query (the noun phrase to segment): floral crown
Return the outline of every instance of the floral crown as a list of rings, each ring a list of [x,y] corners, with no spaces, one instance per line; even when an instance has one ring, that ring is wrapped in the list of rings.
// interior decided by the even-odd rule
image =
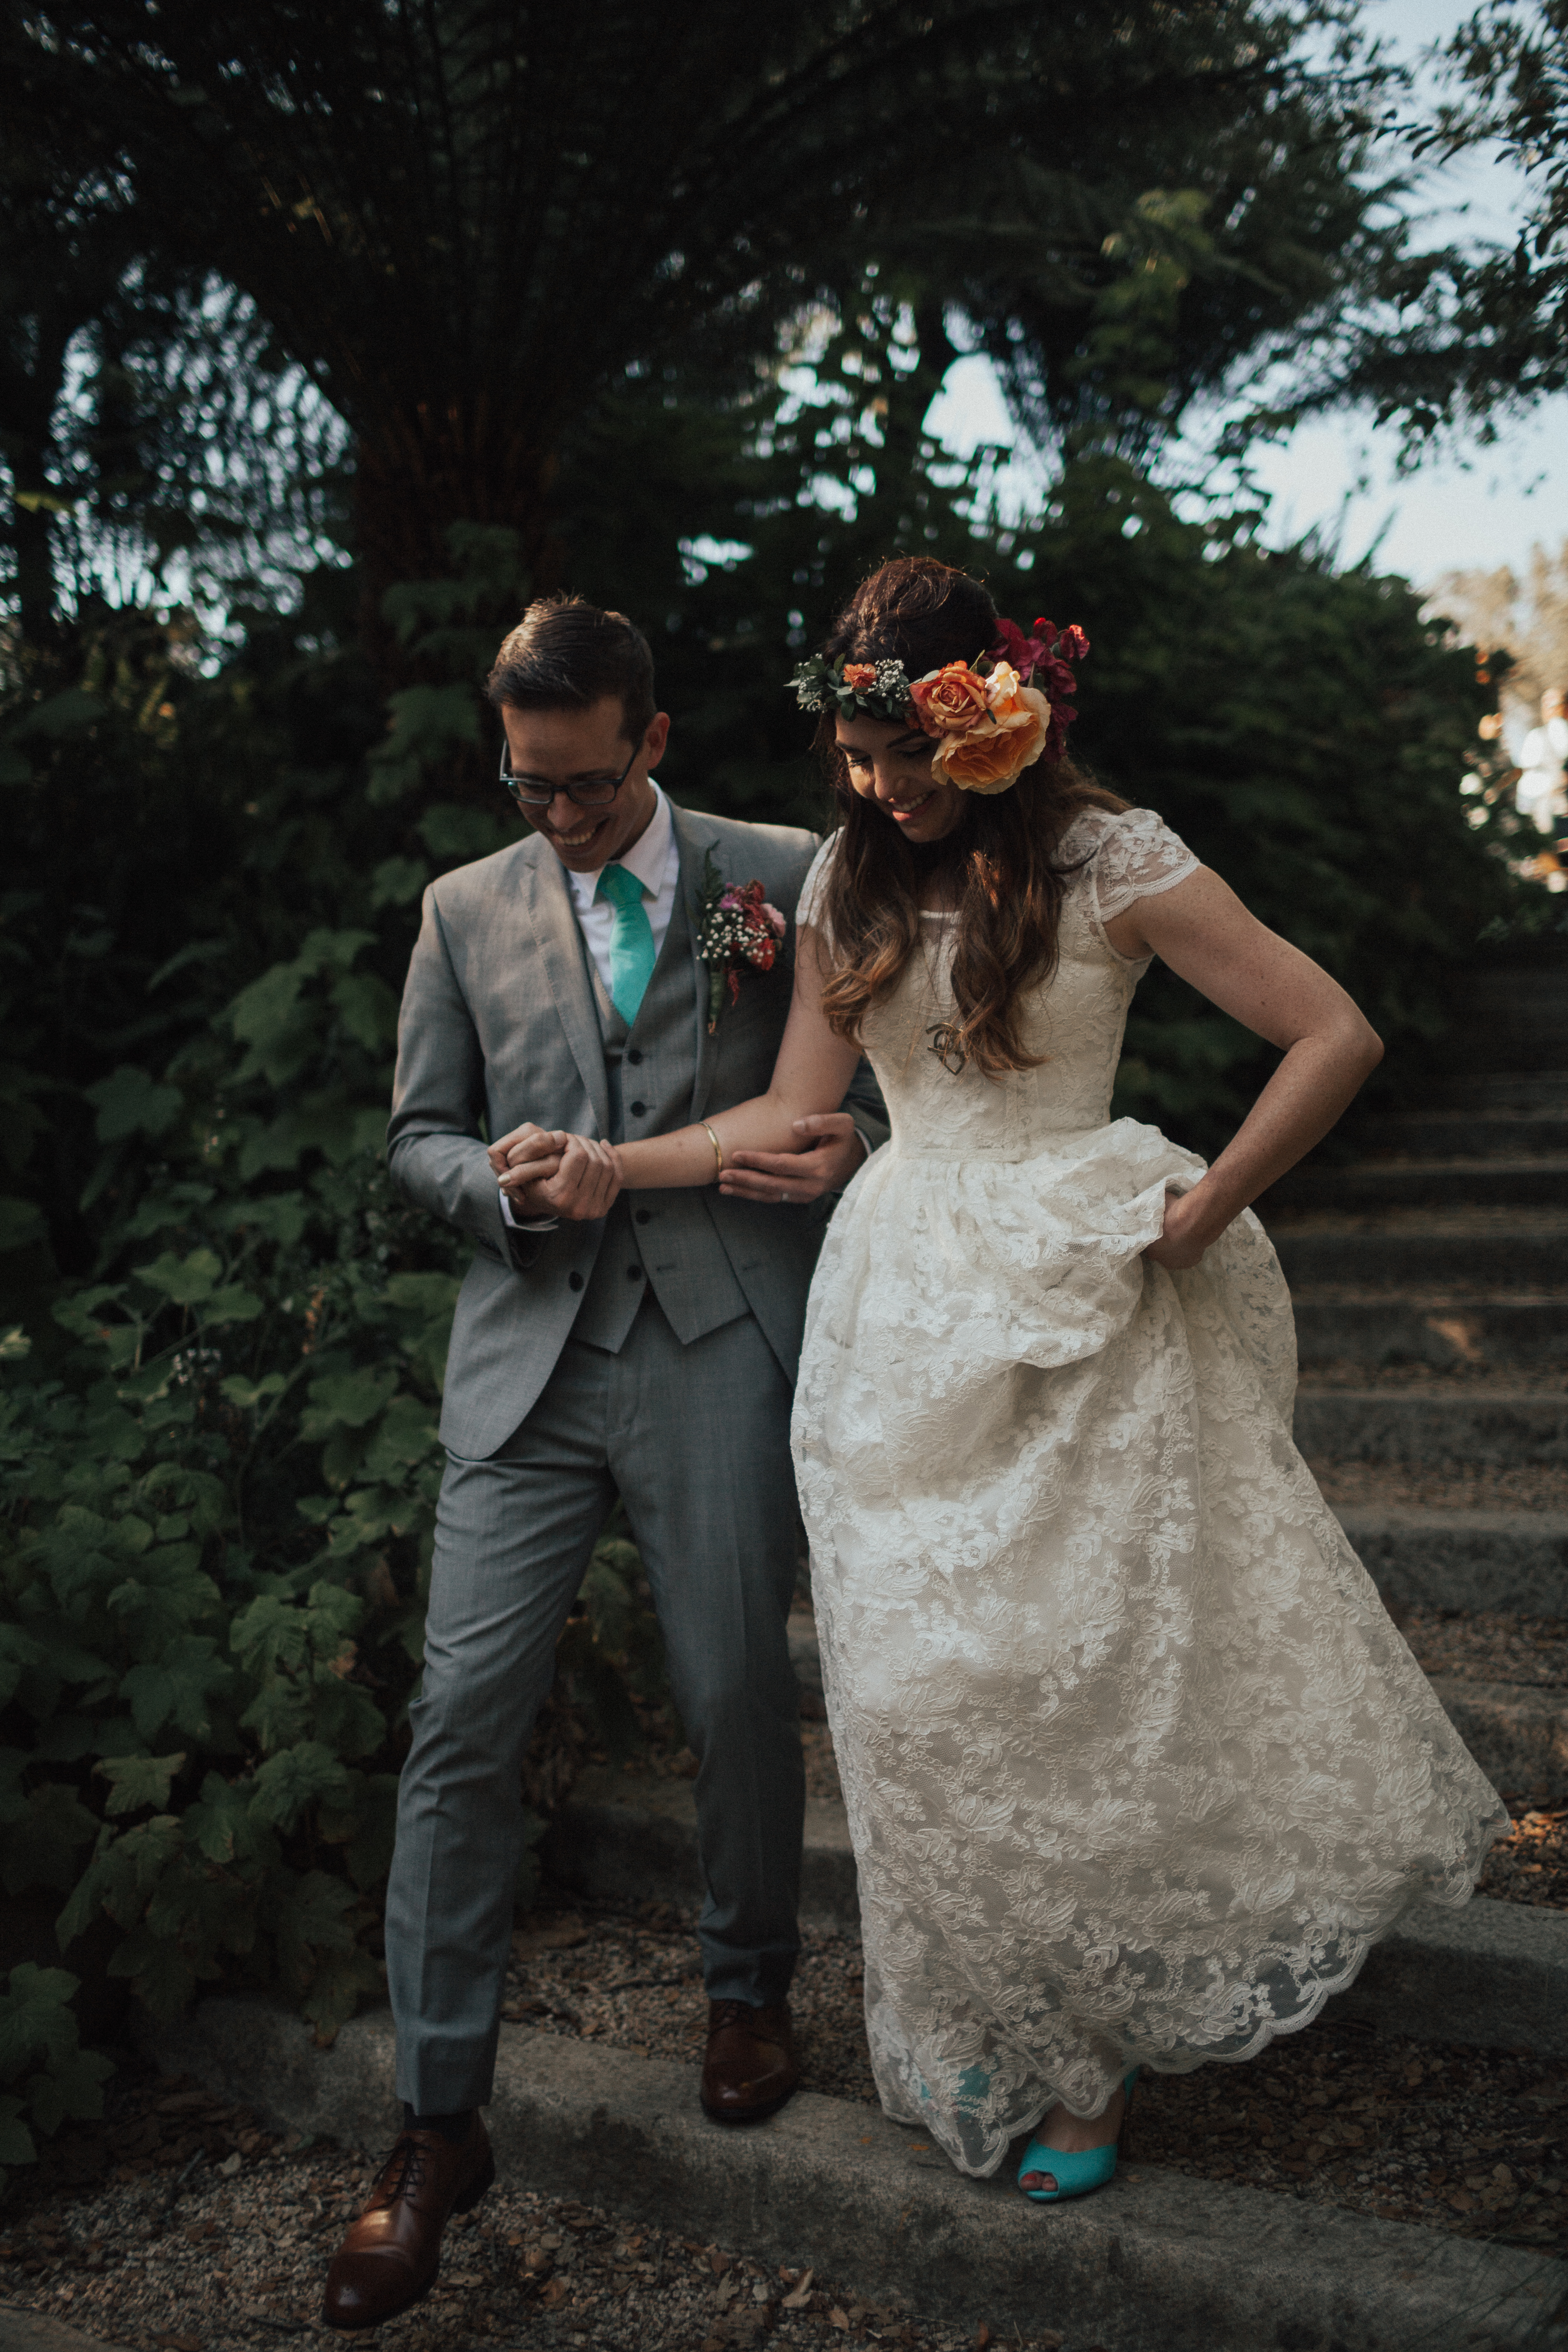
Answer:
[[[1041,616],[1028,638],[1013,621],[999,621],[997,640],[972,663],[952,662],[911,681],[899,660],[828,662],[820,653],[801,663],[789,682],[802,709],[820,713],[832,709],[847,719],[859,711],[886,721],[906,720],[937,740],[931,765],[936,780],[987,795],[1004,791],[1043,755],[1054,761],[1065,751],[1067,729],[1078,714],[1071,702],[1077,685],[1070,665],[1090,650],[1086,634],[1077,624],[1060,631]]]

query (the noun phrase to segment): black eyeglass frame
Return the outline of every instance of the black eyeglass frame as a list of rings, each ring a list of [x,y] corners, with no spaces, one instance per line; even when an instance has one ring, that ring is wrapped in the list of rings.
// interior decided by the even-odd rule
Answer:
[[[521,808],[539,810],[548,807],[555,797],[563,793],[581,808],[602,808],[610,806],[629,775],[644,746],[640,742],[635,746],[619,777],[605,791],[608,779],[595,780],[587,784],[570,783],[550,784],[548,792],[538,795],[525,794],[510,768],[510,747],[503,741],[500,757],[499,779]],[[587,791],[603,796],[592,799],[583,797]],[[543,784],[550,780],[537,779]]]

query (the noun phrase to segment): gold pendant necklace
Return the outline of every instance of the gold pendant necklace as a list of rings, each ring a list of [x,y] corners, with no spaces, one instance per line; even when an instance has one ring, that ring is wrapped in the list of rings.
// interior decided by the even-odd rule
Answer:
[[[968,1055],[961,1024],[952,1020],[940,1019],[925,1025],[923,1033],[928,1049],[952,1076],[961,1076],[967,1065]],[[922,927],[920,935],[921,953],[929,992],[933,1003],[940,1002],[937,980],[926,944],[926,936]],[[910,1055],[921,1032],[918,1024],[910,1039]],[[923,923],[925,915],[917,909],[917,919]]]

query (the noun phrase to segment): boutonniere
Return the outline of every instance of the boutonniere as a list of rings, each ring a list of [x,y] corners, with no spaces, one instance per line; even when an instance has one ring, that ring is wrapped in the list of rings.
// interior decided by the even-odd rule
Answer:
[[[696,952],[709,969],[709,1034],[715,1033],[727,985],[731,1005],[738,1002],[742,969],[747,965],[764,971],[772,969],[787,929],[786,917],[764,899],[763,883],[754,879],[743,886],[726,883],[715,866],[710,850],[706,852],[699,896],[700,905]]]

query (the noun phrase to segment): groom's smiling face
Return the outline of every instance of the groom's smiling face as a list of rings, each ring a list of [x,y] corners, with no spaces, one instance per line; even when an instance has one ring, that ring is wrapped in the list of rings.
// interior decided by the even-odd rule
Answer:
[[[619,698],[610,695],[584,708],[524,709],[507,703],[500,708],[511,775],[532,785],[556,787],[549,805],[524,806],[523,813],[571,871],[595,872],[627,851],[646,830],[657,806],[649,772],[663,753],[670,724],[667,714],[658,713],[634,753]],[[626,770],[625,781],[606,806],[587,808],[573,801],[565,787],[613,782]]]

